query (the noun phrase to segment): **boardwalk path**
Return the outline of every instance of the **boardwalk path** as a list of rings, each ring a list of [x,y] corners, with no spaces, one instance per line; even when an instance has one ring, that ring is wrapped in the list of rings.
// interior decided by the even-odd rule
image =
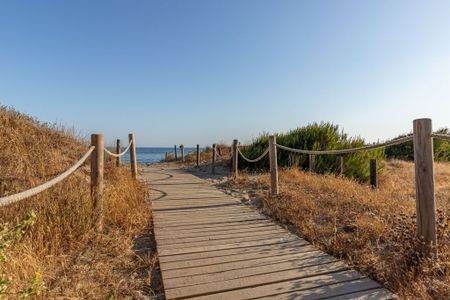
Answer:
[[[350,268],[345,264],[315,248],[305,241],[290,233],[267,218],[217,189],[206,181],[173,166],[154,166],[144,168],[143,179],[147,181],[152,189],[152,201],[154,217],[154,227],[165,292],[167,299],[255,299],[384,299],[389,298],[393,295],[377,283]]]

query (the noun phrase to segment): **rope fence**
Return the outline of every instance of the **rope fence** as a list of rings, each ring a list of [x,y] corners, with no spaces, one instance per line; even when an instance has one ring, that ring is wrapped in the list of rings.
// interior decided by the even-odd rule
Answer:
[[[258,157],[254,159],[250,159],[245,156],[241,151],[239,147],[238,146],[237,150],[240,156],[246,161],[250,163],[255,163],[263,159],[269,152],[269,148],[268,148]]]
[[[329,150],[308,150],[298,149],[292,148],[278,144],[275,144],[277,148],[288,151],[301,154],[316,155],[338,155],[349,154],[358,152],[371,150],[384,147],[387,147],[404,143],[413,140],[413,135],[408,136],[381,143],[352,148],[345,149]]]
[[[132,141],[131,143],[130,141],[126,149],[124,150],[120,153],[114,153],[110,151],[106,148],[104,149],[105,153],[107,153],[109,156],[116,157],[116,158],[124,156],[130,149],[132,145]]]
[[[90,158],[91,165],[90,176],[91,199],[93,202],[94,209],[99,212],[96,227],[97,231],[102,231],[103,225],[102,207],[103,205],[103,185],[104,161],[104,153],[116,157],[118,162],[117,166],[120,166],[120,157],[124,155],[126,152],[130,151],[130,155],[131,175],[135,180],[137,172],[136,147],[135,139],[133,134],[129,134],[129,144],[123,152],[119,153],[120,145],[120,140],[117,140],[117,153],[113,153],[107,150],[104,146],[104,139],[102,134],[91,134],[91,144],[88,150],[81,158],[65,171],[54,178],[33,188],[11,195],[5,196],[0,198],[0,207],[6,206],[26,199],[36,195],[50,188],[59,183],[75,172],[77,170]]]
[[[20,201],[38,194],[48,189],[58,183],[62,181],[77,170],[89,157],[91,155],[95,148],[93,145],[83,156],[83,157],[68,169],[64,172],[49,181],[28,190],[11,195],[0,198],[0,206],[4,206]]]
[[[450,135],[442,134],[431,134],[431,137],[434,138],[444,140],[450,141]]]
[[[413,123],[413,134],[403,137],[380,143],[345,149],[325,150],[316,150],[296,149],[276,143],[276,135],[269,136],[269,148],[259,157],[255,159],[249,159],[242,153],[238,145],[238,140],[233,140],[232,169],[233,176],[238,176],[238,160],[239,154],[246,162],[255,163],[261,160],[265,155],[269,154],[270,171],[271,185],[270,189],[272,196],[279,195],[277,156],[277,149],[299,154],[304,154],[309,155],[310,170],[314,169],[315,161],[315,155],[337,155],[336,170],[342,173],[343,165],[343,155],[397,145],[413,141],[415,173],[416,197],[416,232],[418,237],[424,240],[424,244],[421,249],[423,255],[433,256],[437,256],[436,247],[437,239],[436,216],[436,208],[434,178],[434,166],[433,139],[438,139],[450,141],[450,135],[446,134],[432,133],[432,123],[431,119],[416,119]],[[375,159],[370,159],[370,181],[372,186],[377,186],[377,163]]]

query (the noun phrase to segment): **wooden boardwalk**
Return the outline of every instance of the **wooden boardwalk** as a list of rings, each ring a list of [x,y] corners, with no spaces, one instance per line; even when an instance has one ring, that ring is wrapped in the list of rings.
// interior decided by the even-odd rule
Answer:
[[[152,199],[155,233],[166,299],[390,299],[394,297],[390,292],[340,261],[318,250],[307,242],[289,232],[259,213],[219,190],[206,181],[173,166],[160,166],[144,167],[143,179],[152,187]]]

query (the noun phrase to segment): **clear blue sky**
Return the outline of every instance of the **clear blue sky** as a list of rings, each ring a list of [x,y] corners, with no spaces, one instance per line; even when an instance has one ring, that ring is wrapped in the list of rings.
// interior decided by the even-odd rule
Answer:
[[[76,128],[86,135],[92,132],[103,132],[108,142],[117,137],[124,139],[129,131],[135,132],[140,146],[158,146],[206,144],[219,141],[230,142],[234,137],[246,142],[263,132],[280,132],[315,121],[333,121],[353,135],[361,135],[370,141],[389,138],[411,130],[413,118],[432,117],[435,127],[450,126],[450,1],[286,1],[278,0],[232,1],[228,0],[156,1],[0,1],[0,102],[48,122],[59,122]]]

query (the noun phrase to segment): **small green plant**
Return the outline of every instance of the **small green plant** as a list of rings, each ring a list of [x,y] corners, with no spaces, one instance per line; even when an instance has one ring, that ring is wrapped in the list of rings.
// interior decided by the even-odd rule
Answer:
[[[38,296],[40,295],[42,288],[40,279],[40,275],[37,271],[32,278],[31,286],[19,292],[21,300],[22,299],[32,298],[34,299]]]
[[[116,291],[115,289],[111,289],[108,293],[106,297],[106,300],[112,300],[116,299]]]

